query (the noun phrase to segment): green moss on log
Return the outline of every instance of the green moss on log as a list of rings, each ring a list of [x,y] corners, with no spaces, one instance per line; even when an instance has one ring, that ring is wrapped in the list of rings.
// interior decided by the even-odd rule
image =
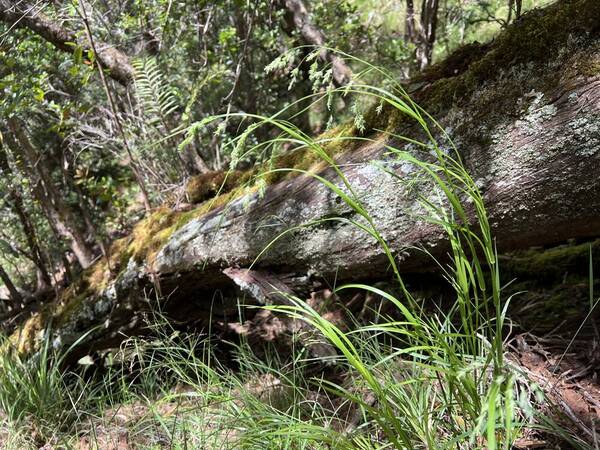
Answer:
[[[541,282],[548,282],[554,280],[562,281],[567,276],[587,277],[589,269],[590,255],[590,248],[592,253],[592,264],[600,274],[600,239],[589,243],[564,245],[545,250],[532,249],[504,256],[501,260],[501,266],[504,276],[517,279],[537,280]]]
[[[598,274],[600,270],[600,240],[579,244],[567,244],[544,250],[540,249],[532,249],[515,253],[501,257],[500,264],[501,275],[505,283],[512,281],[504,291],[505,299],[514,294],[511,300],[509,312],[511,318],[525,329],[544,334],[562,325],[562,331],[573,332],[579,327],[589,311],[590,305],[589,291],[590,281],[589,273],[590,253],[591,247],[594,272]],[[600,278],[596,275],[592,281],[596,292],[600,292]]]
[[[212,171],[207,173],[194,176],[187,182],[185,190],[188,201],[193,204],[201,203],[221,193],[226,193],[239,186],[244,179],[244,172],[234,170],[229,172],[221,171]]]
[[[420,80],[431,84],[419,96],[419,101],[431,113],[435,113],[448,107],[456,101],[463,102],[470,101],[471,94],[484,84],[498,78],[503,68],[516,67],[520,64],[542,63],[556,60],[560,53],[567,47],[572,36],[597,36],[600,31],[600,2],[596,0],[564,0],[556,3],[544,9],[530,11],[497,36],[493,42],[485,45],[471,44],[458,50],[447,59],[429,69]],[[514,93],[508,92],[503,93],[508,105],[525,92],[514,86]],[[598,61],[591,64],[587,73],[598,74]],[[573,70],[573,65],[568,65],[566,69]]]

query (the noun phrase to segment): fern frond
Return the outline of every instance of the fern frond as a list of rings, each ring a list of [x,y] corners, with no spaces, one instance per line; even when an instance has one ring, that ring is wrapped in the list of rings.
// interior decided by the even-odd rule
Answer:
[[[155,59],[153,58],[141,58],[133,61],[132,65],[135,71],[134,83],[137,98],[139,103],[148,119],[148,123],[155,125],[160,123],[168,130],[168,119],[180,106],[178,99],[172,87],[166,81]]]

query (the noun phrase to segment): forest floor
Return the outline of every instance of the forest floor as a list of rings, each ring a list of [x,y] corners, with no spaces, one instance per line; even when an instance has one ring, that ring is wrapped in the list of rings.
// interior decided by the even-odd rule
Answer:
[[[600,386],[598,382],[598,340],[573,342],[568,353],[564,352],[567,341],[559,337],[539,338],[526,333],[515,336],[510,346],[509,359],[523,370],[531,380],[535,381],[558,408],[547,411],[560,425],[576,434],[583,434],[594,441],[600,430]],[[83,450],[100,449],[131,450],[158,446],[166,448],[170,446],[170,434],[161,429],[158,417],[180,417],[182,422],[186,421],[185,415],[198,415],[198,410],[203,409],[203,425],[208,430],[218,430],[222,425],[218,412],[221,404],[207,405],[194,401],[194,387],[178,386],[173,391],[177,399],[170,395],[156,399],[154,404],[140,401],[119,405],[102,412],[100,416],[90,421],[90,431],[80,438],[75,448]],[[568,444],[561,441],[559,437],[532,428],[523,430],[521,436],[514,443],[514,448],[522,450],[536,449],[569,448]],[[281,394],[282,381],[269,374],[253,380],[247,380],[246,384],[250,392],[270,403],[276,403]],[[232,428],[218,431],[210,448],[235,448],[236,429]],[[338,417],[331,417],[332,422],[345,423],[352,422],[349,411],[344,408]],[[239,407],[243,408],[243,400],[238,400]],[[320,394],[316,391],[312,393],[315,397]]]
[[[147,380],[150,385],[125,400],[83,411],[77,426],[65,435],[58,431],[47,443],[35,425],[17,429],[3,416],[0,427],[0,448],[81,449],[111,449],[118,450],[162,448],[238,448],[238,436],[248,431],[246,414],[256,413],[256,402],[282,412],[287,410],[294,398],[290,393],[289,373],[264,370],[234,371],[237,384],[208,383],[204,385],[179,383],[175,385],[162,384],[160,377]],[[542,337],[522,330],[513,334],[505,345],[507,362],[518,369],[528,381],[522,383],[522,389],[530,389],[533,382],[547,397],[539,408],[564,430],[589,442],[598,442],[597,434],[600,430],[600,392],[599,377],[600,339],[597,328],[593,321],[586,326],[571,329],[562,323]],[[302,394],[304,400],[309,399],[326,406],[331,415],[322,419],[341,432],[350,432],[360,426],[363,418],[357,408],[338,397],[329,395],[317,387]],[[517,449],[565,449],[574,448],[558,434],[546,432],[535,426],[523,428],[512,446]],[[244,328],[244,333],[271,342],[287,339],[285,327],[269,312],[260,312],[255,319],[244,324],[230,324],[232,329]],[[325,370],[320,376],[351,385],[351,374]],[[129,386],[144,384],[144,373],[152,368],[139,366],[134,369],[136,381]],[[366,404],[374,405],[377,401],[366,392],[360,391]],[[343,316],[344,312],[332,310],[329,315]],[[256,417],[256,426],[260,427],[260,418]],[[305,448],[322,448],[309,445]],[[251,345],[258,348],[256,340]]]
[[[523,370],[531,380],[538,384],[557,408],[553,413],[558,422],[577,433],[582,433],[595,442],[600,422],[600,386],[598,382],[598,366],[597,362],[598,340],[583,340],[570,342],[559,336],[539,338],[529,334],[522,334],[515,337],[510,350],[511,357]],[[548,436],[538,435],[534,430],[530,430],[531,436],[527,433],[516,442],[518,448],[547,448],[551,447],[545,439],[553,439]]]

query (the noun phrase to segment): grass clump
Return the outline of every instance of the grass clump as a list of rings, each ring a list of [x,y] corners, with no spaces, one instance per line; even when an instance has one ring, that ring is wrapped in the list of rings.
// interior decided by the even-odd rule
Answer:
[[[321,141],[313,139],[288,122],[275,117],[263,118],[259,125],[273,126],[281,132],[280,138],[312,152],[334,170],[334,180],[308,170],[296,168],[272,169],[274,173],[288,172],[308,174],[333,191],[355,214],[354,218],[317,218],[305,227],[333,220],[349,223],[361,229],[383,248],[396,279],[401,296],[396,296],[368,285],[347,285],[336,290],[361,289],[379,295],[395,306],[395,314],[382,318],[379,322],[347,332],[327,320],[300,298],[290,298],[291,305],[268,307],[272,310],[307,322],[329,340],[339,351],[345,372],[355,374],[355,382],[375,398],[369,401],[337,382],[323,382],[324,388],[358,407],[363,414],[365,427],[360,433],[347,435],[306,424],[291,424],[281,431],[281,422],[270,432],[303,435],[308,441],[334,443],[341,448],[360,448],[364,443],[364,430],[370,430],[369,440],[379,446],[398,448],[511,448],[523,428],[534,422],[533,408],[529,394],[534,387],[527,384],[518,368],[505,359],[505,330],[508,326],[506,313],[510,298],[504,298],[496,249],[481,192],[461,162],[459,153],[434,119],[410,99],[401,86],[388,79],[393,89],[383,89],[357,83],[342,90],[374,99],[382,110],[391,108],[417,125],[424,140],[387,133],[390,138],[384,145],[392,159],[414,166],[420,179],[419,198],[425,213],[422,219],[443,229],[450,245],[449,263],[437,262],[455,295],[454,304],[447,310],[431,311],[423,300],[415,299],[405,286],[394,255],[352,186]],[[427,156],[419,159],[402,144],[422,149]],[[372,138],[349,136],[338,140],[374,142]],[[445,140],[443,150],[434,134]],[[369,70],[380,70],[369,65]]]
[[[427,213],[424,219],[442,228],[451,244],[450,265],[439,264],[457,296],[450,310],[427,315],[423,305],[406,289],[392,250],[377,230],[377,225],[362,205],[350,182],[320,144],[286,123],[275,123],[294,141],[302,141],[334,169],[339,180],[335,182],[310,174],[333,191],[354,211],[357,219],[348,220],[384,247],[402,295],[398,297],[368,285],[348,285],[337,289],[361,289],[379,295],[395,306],[397,319],[388,317],[377,323],[349,332],[342,331],[299,298],[292,298],[293,306],[271,306],[276,310],[306,321],[319,330],[339,351],[347,371],[356,374],[357,381],[374,396],[376,407],[337,383],[329,384],[327,388],[360,407],[369,424],[383,434],[379,445],[390,445],[394,448],[444,448],[454,445],[472,445],[490,448],[510,448],[524,422],[513,406],[520,401],[516,387],[517,374],[504,360],[503,329],[505,322],[505,303],[502,299],[499,270],[494,244],[481,193],[462,165],[456,152],[449,154],[441,150],[429,127],[438,125],[410,99],[398,85],[393,93],[365,86],[357,90],[397,109],[419,125],[430,140],[423,142],[405,139],[430,151],[435,156],[428,160],[420,160],[402,148],[386,144],[391,157],[413,165],[429,183],[427,193],[419,196]],[[351,446],[359,444],[350,437]],[[485,276],[488,269],[493,276]],[[333,442],[340,438],[331,436]]]
[[[0,354],[0,409],[3,413],[4,425],[10,425],[6,441],[0,441],[4,448],[26,448],[32,445],[38,447],[47,443],[54,443],[64,434],[72,433],[76,425],[81,419],[83,411],[75,406],[94,396],[94,389],[74,373],[64,373],[64,362],[70,351],[55,352],[49,339],[49,333],[46,329],[41,346],[35,354],[23,357],[16,351],[9,347]]]

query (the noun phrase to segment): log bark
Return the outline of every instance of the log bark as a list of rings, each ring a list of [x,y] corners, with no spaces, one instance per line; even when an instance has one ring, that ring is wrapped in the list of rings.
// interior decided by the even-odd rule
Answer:
[[[600,235],[600,186],[597,181],[600,164],[600,4],[594,0],[570,0],[527,15],[506,29],[495,41],[450,66],[434,67],[413,89],[413,98],[434,116],[452,138],[466,166],[483,193],[499,251],[561,242],[567,239]],[[132,258],[116,280],[80,301],[78,308],[67,308],[62,317],[61,342],[72,342],[82,331],[100,323],[107,323],[101,334],[109,343],[136,324],[136,314],[152,296],[152,280],[160,280],[161,290],[170,305],[192,320],[202,315],[209,321],[212,313],[224,317],[228,308],[236,314],[235,298],[215,303],[215,291],[226,299],[235,284],[222,270],[248,267],[277,276],[292,273],[307,280],[322,279],[332,285],[348,280],[384,279],[390,276],[389,264],[382,248],[352,224],[329,221],[318,226],[299,228],[273,244],[255,263],[255,258],[281,233],[319,218],[342,217],[356,220],[356,215],[330,190],[309,176],[300,176],[269,186],[263,196],[249,194],[188,222],[169,238],[156,257],[141,263]],[[401,178],[411,178],[414,168],[390,158],[384,145],[390,138],[383,136],[375,142],[343,154],[339,159],[347,177],[393,252],[403,273],[437,267],[419,248],[424,248],[436,257],[444,257],[448,248],[447,238],[439,228],[417,219],[422,210],[414,191],[376,165],[383,165]],[[372,128],[391,128],[396,133],[413,137],[418,128],[409,121],[390,114],[372,118]],[[341,185],[332,171],[325,168],[320,174]]]
[[[88,49],[87,43],[79,39],[77,33],[63,26],[41,12],[38,3],[32,4],[24,1],[0,0],[0,21],[4,22],[11,27],[27,28],[47,41],[60,50],[70,53],[75,51],[74,44],[81,45],[84,49]],[[123,84],[127,84],[133,80],[134,70],[127,55],[119,50],[105,43],[96,42],[97,49],[96,58],[101,67],[107,70],[110,77]]]
[[[413,95],[419,104],[434,115],[454,141],[468,170],[483,190],[495,237],[501,250],[556,243],[571,238],[595,236],[600,233],[600,190],[596,181],[600,168],[600,74],[596,65],[600,60],[600,4],[591,0],[561,2],[545,10],[531,13],[507,29],[482,56],[468,62],[461,73],[437,67],[440,73],[453,72],[449,76],[424,83]],[[153,271],[162,275],[167,285],[171,275],[195,271],[195,283],[207,290],[224,286],[219,271],[226,267],[249,267],[264,248],[282,232],[320,218],[338,216],[355,219],[356,215],[331,191],[309,176],[302,176],[269,187],[262,198],[257,194],[248,195],[189,223],[171,237],[154,262]],[[401,178],[410,177],[413,168],[385,156],[385,139],[345,154],[339,161],[351,183],[382,234],[396,254],[401,270],[409,271],[431,266],[431,261],[413,247],[424,247],[435,256],[443,257],[447,251],[445,235],[438,228],[415,219],[421,211],[419,201],[407,186],[374,166],[374,162],[392,169]],[[336,281],[385,276],[389,264],[382,249],[351,224],[330,223],[295,231],[276,242],[255,266],[266,271],[308,273]],[[379,129],[394,125],[394,133],[414,137],[417,127],[411,122],[393,117],[387,123],[379,124]],[[321,174],[341,185],[330,169]],[[569,23],[569,30],[559,35],[553,32],[564,27]]]

